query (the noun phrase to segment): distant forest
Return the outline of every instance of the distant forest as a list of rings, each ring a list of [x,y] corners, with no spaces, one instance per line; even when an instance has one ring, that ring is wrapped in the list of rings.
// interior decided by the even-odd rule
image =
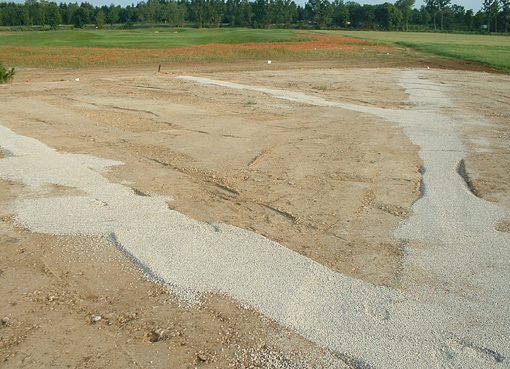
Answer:
[[[397,0],[394,4],[387,2],[377,5],[361,5],[357,2],[338,0],[310,0],[303,6],[298,5],[292,0],[148,0],[124,7],[114,5],[98,7],[87,2],[77,3],[57,3],[44,0],[27,0],[23,5],[10,2],[0,2],[0,25],[10,27],[16,26],[29,27],[33,29],[57,29],[69,24],[77,28],[91,27],[104,28],[109,27],[124,28],[161,26],[180,27],[236,27],[269,28],[337,29],[472,32],[507,32],[510,21],[510,0],[484,0],[482,9],[475,11],[456,4],[451,4],[451,0],[426,0],[421,9],[414,8],[415,0]]]

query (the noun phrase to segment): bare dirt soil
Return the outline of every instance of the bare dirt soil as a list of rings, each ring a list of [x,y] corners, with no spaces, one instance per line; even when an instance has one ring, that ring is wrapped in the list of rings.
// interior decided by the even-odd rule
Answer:
[[[333,101],[399,109],[409,104],[404,90],[398,84],[400,68],[346,68],[330,62],[267,64],[262,63],[163,67],[159,74],[156,67],[111,68],[70,71],[22,70],[12,84],[0,86],[0,123],[20,134],[33,137],[62,152],[84,153],[125,162],[104,174],[113,182],[124,183],[142,194],[156,193],[174,198],[168,206],[193,218],[209,222],[223,222],[259,233],[336,271],[379,285],[398,287],[402,255],[401,244],[391,235],[400,220],[410,215],[410,206],[420,196],[421,164],[417,151],[398,126],[371,115],[280,100],[259,92],[200,85],[174,78],[179,75],[192,75],[252,85],[303,92]],[[24,192],[21,184],[0,180],[0,319],[0,358],[3,367],[158,368],[290,367],[344,367],[343,363],[319,347],[254,312],[223,296],[205,296],[201,306],[186,306],[163,287],[149,281],[104,237],[57,236],[34,234],[15,226],[13,201]],[[510,164],[509,145],[510,99],[509,76],[475,72],[436,70],[430,76],[449,87],[450,97],[470,115],[481,119],[458,129],[471,153],[465,160],[465,173],[475,193],[502,206],[510,207]],[[53,187],[42,189],[41,196],[56,196],[74,189]],[[499,230],[508,232],[510,222],[502,222]]]

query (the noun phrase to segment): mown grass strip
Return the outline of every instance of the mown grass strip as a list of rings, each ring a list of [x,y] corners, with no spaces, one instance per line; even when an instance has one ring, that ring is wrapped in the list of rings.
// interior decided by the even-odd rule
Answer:
[[[0,45],[5,46],[50,47],[92,47],[146,49],[156,49],[177,48],[196,45],[217,44],[230,44],[268,42],[279,42],[290,41],[296,37],[296,33],[290,30],[276,30],[231,28],[213,29],[167,28],[151,28],[147,29],[123,30],[69,30],[38,32],[0,32]]]
[[[510,37],[506,36],[499,36],[464,34],[428,33],[400,32],[353,31],[324,31],[323,34],[340,35],[394,43],[401,46],[410,47],[420,51],[440,56],[478,62],[501,69],[510,70]]]

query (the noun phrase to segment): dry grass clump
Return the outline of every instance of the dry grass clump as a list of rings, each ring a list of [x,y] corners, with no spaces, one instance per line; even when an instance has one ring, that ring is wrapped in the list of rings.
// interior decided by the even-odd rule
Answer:
[[[2,62],[0,62],[0,83],[4,83],[9,81],[13,79],[15,73],[15,69],[13,66],[10,70],[5,68],[2,64]]]

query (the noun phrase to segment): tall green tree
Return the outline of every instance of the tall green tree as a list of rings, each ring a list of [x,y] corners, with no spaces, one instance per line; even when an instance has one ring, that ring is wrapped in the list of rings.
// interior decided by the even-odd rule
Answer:
[[[366,4],[362,6],[361,11],[362,18],[363,22],[363,26],[364,28],[377,29],[376,12],[379,6],[376,6]]]
[[[66,18],[66,24],[74,24],[74,19],[73,21],[74,14],[79,8],[78,4],[76,3],[69,3],[67,7],[67,13],[65,17],[63,18]]]
[[[439,8],[438,10],[438,5],[437,0],[425,0],[425,8],[432,16],[433,20],[434,30],[437,30],[437,25],[436,18]]]
[[[470,9],[465,12],[463,22],[464,25],[466,30],[472,30],[474,25],[474,21],[475,15],[472,9]]]
[[[443,32],[444,28],[444,14],[448,7],[451,1],[452,0],[437,0],[438,6],[441,16],[441,32]]]
[[[166,5],[166,12],[165,17],[168,22],[170,26],[183,26],[184,24],[186,13],[186,4],[178,4],[174,1],[169,1]]]
[[[335,0],[333,3],[333,13],[332,18],[333,16],[332,22],[335,26],[342,27],[346,27],[347,23],[349,20],[349,12],[343,1],[344,0]]]
[[[254,16],[251,2],[248,0],[241,0],[241,5],[240,18],[239,25],[242,27],[251,27],[253,23],[253,16]]]
[[[426,6],[429,11],[433,13],[434,23],[434,29],[437,29],[436,24],[436,16],[438,12],[440,13],[441,17],[441,33],[444,29],[444,13],[445,11],[448,7],[451,1],[452,0],[425,0]]]
[[[151,27],[154,27],[155,23],[160,21],[163,17],[163,12],[162,5],[159,1],[155,0],[148,0],[147,2],[143,2],[138,4],[142,20],[146,23],[151,25]]]
[[[7,26],[11,26],[22,25],[22,13],[20,8],[16,6],[17,5],[13,3],[9,3],[3,8],[2,13],[2,24]]]
[[[305,5],[305,9],[308,11],[311,18],[315,23],[317,28],[323,28],[331,25],[333,17],[333,9],[329,0],[309,0],[307,4]]]
[[[508,26],[510,22],[510,0],[500,0],[501,2],[501,13],[504,24],[504,29],[507,34],[508,31]]]
[[[112,27],[114,23],[117,23],[120,17],[119,14],[119,7],[115,6],[113,3],[109,6],[106,18],[108,23],[109,23]]]
[[[43,25],[45,22],[45,10],[43,4],[38,2],[37,0],[26,0],[25,3],[28,9],[29,20],[29,24],[32,25]]]
[[[223,0],[206,0],[207,17],[209,22],[212,27],[218,28],[220,25],[222,21],[224,14],[224,4]]]
[[[196,26],[200,28],[205,27],[207,11],[207,7],[206,2],[205,0],[191,0],[189,7],[190,11],[191,20],[195,22]]]
[[[271,24],[272,20],[271,8],[272,6],[270,2],[271,0],[256,0],[252,2],[253,20],[253,28],[269,28]]]
[[[55,3],[49,3],[47,7],[46,14],[46,22],[49,24],[52,29],[57,29],[58,25],[62,23],[62,17],[61,15],[59,6]]]
[[[407,32],[409,29],[409,19],[411,15],[412,8],[415,4],[415,0],[397,0],[395,4],[395,5],[402,13],[404,18],[406,29]]]
[[[25,3],[22,8],[21,13],[22,19],[22,23],[25,25],[27,25],[31,24],[30,17],[30,13],[29,6],[25,1]],[[0,24],[2,24],[1,21],[1,17],[0,20]]]
[[[240,23],[241,0],[227,0],[225,4],[225,17],[227,21],[231,27],[238,27]]]
[[[488,32],[490,32],[491,20],[492,16],[493,2],[494,4],[495,0],[484,0],[482,6],[482,8],[486,16],[486,22]]]
[[[386,30],[398,28],[403,20],[403,16],[401,11],[394,5],[389,3],[384,3],[384,4],[376,6],[375,15],[375,19],[379,25],[380,25]]]
[[[354,27],[356,27],[362,24],[363,24],[363,20],[364,18],[363,14],[364,12],[361,5],[359,3],[352,1],[346,1],[345,5],[349,14],[349,24]]]
[[[90,18],[89,12],[87,8],[79,7],[73,14],[72,18],[72,22],[75,28],[84,28],[87,23],[89,22]]]
[[[264,3],[266,9],[265,16],[263,20],[263,24],[264,24],[266,28],[270,28],[272,24],[276,23],[278,17],[276,0],[266,0]]]
[[[95,17],[95,24],[97,28],[102,29],[104,26],[106,19],[104,11],[102,9],[98,11]]]
[[[277,14],[274,20],[278,25],[282,25],[286,28],[290,27],[291,22],[292,23],[295,16],[297,12],[297,7],[294,1],[290,0],[275,0],[275,7],[274,12]]]

